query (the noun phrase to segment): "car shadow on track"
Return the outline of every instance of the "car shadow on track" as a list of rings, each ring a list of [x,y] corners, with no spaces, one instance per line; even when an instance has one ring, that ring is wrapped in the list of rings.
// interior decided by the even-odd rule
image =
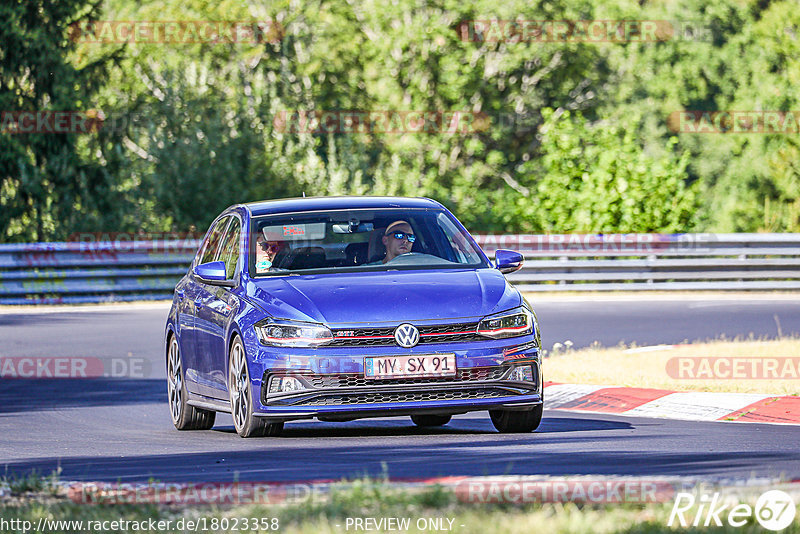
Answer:
[[[112,406],[163,402],[166,408],[166,379],[85,378],[87,379],[3,379],[0,391],[0,414],[28,412],[76,407]]]
[[[349,437],[450,435],[497,434],[486,414],[485,419],[476,417],[455,419],[447,425],[439,427],[419,427],[413,424],[408,417],[386,418],[380,420],[368,419],[344,423],[318,422],[299,422],[287,423],[280,438]],[[632,423],[612,420],[553,417],[545,417],[535,434],[548,434],[552,433],[633,429]],[[218,425],[213,428],[213,432],[236,434],[233,426],[222,426]],[[527,434],[516,434],[516,436],[524,436]],[[217,417],[226,417],[221,414]]]
[[[371,426],[365,425],[342,427],[331,427],[329,423],[316,424],[305,426],[287,426],[277,439],[306,438],[386,437],[396,436],[457,435],[491,434],[496,432],[487,428],[476,429],[462,428],[455,428],[447,426],[436,428],[424,428],[418,427],[409,422],[389,426]],[[213,431],[224,433],[235,434],[234,427],[215,427]]]

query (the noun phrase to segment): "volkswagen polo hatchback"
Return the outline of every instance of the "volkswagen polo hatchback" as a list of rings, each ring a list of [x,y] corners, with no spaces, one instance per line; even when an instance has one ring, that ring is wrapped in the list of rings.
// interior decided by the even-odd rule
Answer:
[[[278,435],[286,421],[316,418],[322,421],[345,421],[358,418],[408,415],[417,426],[447,425],[453,415],[486,409],[500,432],[529,432],[537,428],[542,418],[543,398],[539,331],[534,311],[503,275],[521,267],[523,257],[514,251],[498,250],[493,263],[454,216],[438,202],[424,198],[338,197],[277,200],[230,206],[211,225],[186,275],[177,284],[166,326],[165,345],[169,406],[174,425],[181,430],[212,428],[217,412],[231,413],[237,434],[244,436]]]

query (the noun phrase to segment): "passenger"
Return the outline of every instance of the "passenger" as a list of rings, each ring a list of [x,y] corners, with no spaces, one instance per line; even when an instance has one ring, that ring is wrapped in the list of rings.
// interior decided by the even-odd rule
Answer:
[[[261,233],[259,232],[256,244],[256,261],[255,265],[256,273],[263,273],[268,271],[272,268],[275,257],[279,251],[283,248],[284,244],[278,241],[267,241],[266,237]]]

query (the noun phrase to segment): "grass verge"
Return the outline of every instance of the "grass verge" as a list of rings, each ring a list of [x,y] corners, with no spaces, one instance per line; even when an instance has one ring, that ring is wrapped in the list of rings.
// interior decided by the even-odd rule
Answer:
[[[785,338],[772,341],[718,341],[671,346],[640,348],[592,348],[577,350],[555,350],[550,352],[543,365],[546,380],[564,383],[609,385],[687,391],[754,393],[781,395],[798,395],[800,391],[800,339]],[[713,359],[724,359],[720,364]]]
[[[83,532],[278,532],[296,533],[387,532],[449,532],[464,534],[551,532],[556,533],[603,533],[708,532],[707,528],[667,527],[673,506],[673,502],[640,504],[592,504],[568,502],[564,503],[493,504],[462,502],[451,489],[435,486],[411,491],[399,489],[385,482],[366,479],[335,486],[322,498],[310,497],[302,501],[288,504],[239,506],[223,508],[194,506],[78,504],[59,494],[44,501],[19,495],[12,505],[8,499],[0,499],[0,532],[20,533],[23,526],[42,525],[39,520],[44,519],[45,530],[52,533]],[[385,517],[406,521],[404,528],[356,527],[355,519],[378,521]],[[744,526],[716,528],[713,532],[750,533],[765,531],[751,516]],[[798,518],[782,532],[800,534],[800,522]],[[685,514],[688,525],[700,510],[695,509]],[[187,521],[192,521],[203,527],[187,528]],[[755,503],[755,496],[749,495],[743,502]],[[17,520],[16,528],[8,528],[11,520]],[[129,521],[115,528],[114,521]],[[242,528],[246,517],[249,528]],[[72,521],[66,524],[53,521]]]

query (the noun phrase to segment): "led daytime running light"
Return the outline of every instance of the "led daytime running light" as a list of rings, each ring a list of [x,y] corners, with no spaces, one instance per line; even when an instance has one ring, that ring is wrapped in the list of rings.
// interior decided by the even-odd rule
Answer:
[[[501,315],[484,318],[479,324],[477,331],[478,334],[492,338],[504,338],[525,335],[532,332],[534,323],[532,314],[526,308],[518,308]]]

